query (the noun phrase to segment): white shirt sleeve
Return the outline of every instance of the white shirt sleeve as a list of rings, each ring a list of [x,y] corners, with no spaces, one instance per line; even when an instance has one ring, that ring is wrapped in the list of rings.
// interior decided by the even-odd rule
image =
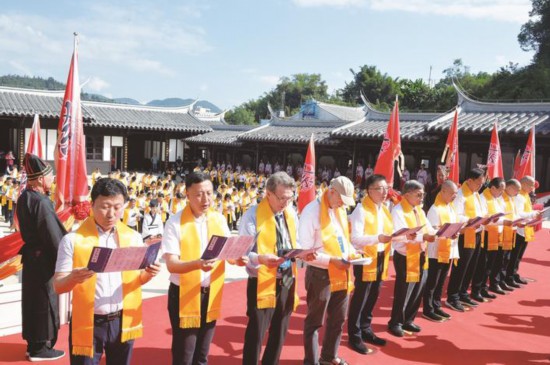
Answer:
[[[73,269],[73,262],[74,246],[72,240],[74,233],[67,233],[62,239],[58,247],[57,262],[56,260],[55,273],[70,273]]]
[[[163,255],[170,254],[175,255],[179,257],[181,255],[180,244],[180,231],[181,211],[175,215],[171,216],[166,223],[166,228],[163,235],[162,240],[161,246]]]
[[[318,200],[315,200],[307,205],[302,212],[300,219],[299,230],[299,241],[303,249],[320,248],[317,252],[318,253],[316,259],[308,262],[308,264],[321,268],[327,269],[330,261],[330,256],[323,252],[323,245],[321,237],[321,231],[319,215],[320,213],[320,204]]]
[[[351,242],[356,249],[362,250],[364,246],[378,244],[378,235],[364,235],[365,218],[365,214],[364,209],[362,205],[358,204],[351,214],[349,218],[351,226]]]

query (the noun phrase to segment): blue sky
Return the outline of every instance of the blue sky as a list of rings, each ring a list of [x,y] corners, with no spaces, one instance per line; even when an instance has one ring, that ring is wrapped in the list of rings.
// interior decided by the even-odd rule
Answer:
[[[79,61],[81,83],[88,81],[83,90],[111,97],[131,97],[142,102],[169,97],[208,99],[222,108],[230,108],[261,95],[275,86],[280,77],[304,72],[321,74],[331,91],[342,87],[352,79],[350,68],[357,69],[362,65],[374,65],[392,77],[428,80],[430,65],[433,79],[439,79],[444,69],[450,67],[454,59],[459,58],[475,72],[482,71],[492,72],[511,61],[524,65],[530,62],[532,54],[521,50],[517,38],[521,25],[527,21],[531,0],[284,0],[116,1],[55,1],[29,0],[3,2],[0,17],[0,74],[24,74],[66,80],[73,44],[72,35],[75,30],[80,34]]]

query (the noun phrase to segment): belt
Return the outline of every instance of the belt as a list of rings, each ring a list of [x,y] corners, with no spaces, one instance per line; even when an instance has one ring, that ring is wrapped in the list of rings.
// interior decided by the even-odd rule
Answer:
[[[329,271],[327,270],[329,269],[325,269],[317,267],[312,265],[308,265],[308,268],[314,271],[325,272]]]
[[[201,285],[200,292],[203,294],[208,294],[210,291],[210,287],[202,287]]]
[[[99,314],[94,314],[94,320],[107,321],[111,321],[122,316],[122,310],[119,310],[119,311],[103,315]]]

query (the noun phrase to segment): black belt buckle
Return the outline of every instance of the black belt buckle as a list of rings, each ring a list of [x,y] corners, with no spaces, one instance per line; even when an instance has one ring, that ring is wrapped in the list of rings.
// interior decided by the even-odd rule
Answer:
[[[210,287],[203,287],[201,286],[200,292],[203,294],[208,294],[210,290]]]
[[[110,313],[105,316],[107,321],[112,321],[121,316],[122,311],[118,311],[116,312]]]

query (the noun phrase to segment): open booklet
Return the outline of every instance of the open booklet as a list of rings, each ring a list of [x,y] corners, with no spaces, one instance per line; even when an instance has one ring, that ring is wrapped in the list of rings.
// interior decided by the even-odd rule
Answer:
[[[294,249],[284,250],[278,255],[283,258],[288,259],[299,258],[300,259],[308,255],[309,254],[314,253],[320,249],[322,248],[320,247],[316,247],[318,248],[304,249]]]
[[[247,256],[253,248],[257,235],[255,236],[238,236],[226,237],[214,235],[211,238],[206,248],[201,257],[201,259],[206,260],[214,259],[221,260],[236,260],[244,256]]]
[[[506,215],[506,213],[499,212],[489,216],[483,217],[479,217],[479,216],[472,218],[468,221],[464,227],[465,228],[476,228],[482,225],[486,225],[490,222],[497,218],[499,218]]]
[[[420,226],[412,228],[402,228],[393,233],[391,236],[392,237],[406,236],[411,234],[415,234],[419,231],[425,226],[423,225]]]
[[[441,238],[450,238],[458,234],[464,225],[464,223],[444,223],[439,229],[435,235]]]
[[[95,247],[93,249],[88,263],[87,268],[97,273],[114,272],[133,270],[141,270],[154,263],[158,255],[162,241],[158,239],[150,242],[149,246],[117,248]]]

